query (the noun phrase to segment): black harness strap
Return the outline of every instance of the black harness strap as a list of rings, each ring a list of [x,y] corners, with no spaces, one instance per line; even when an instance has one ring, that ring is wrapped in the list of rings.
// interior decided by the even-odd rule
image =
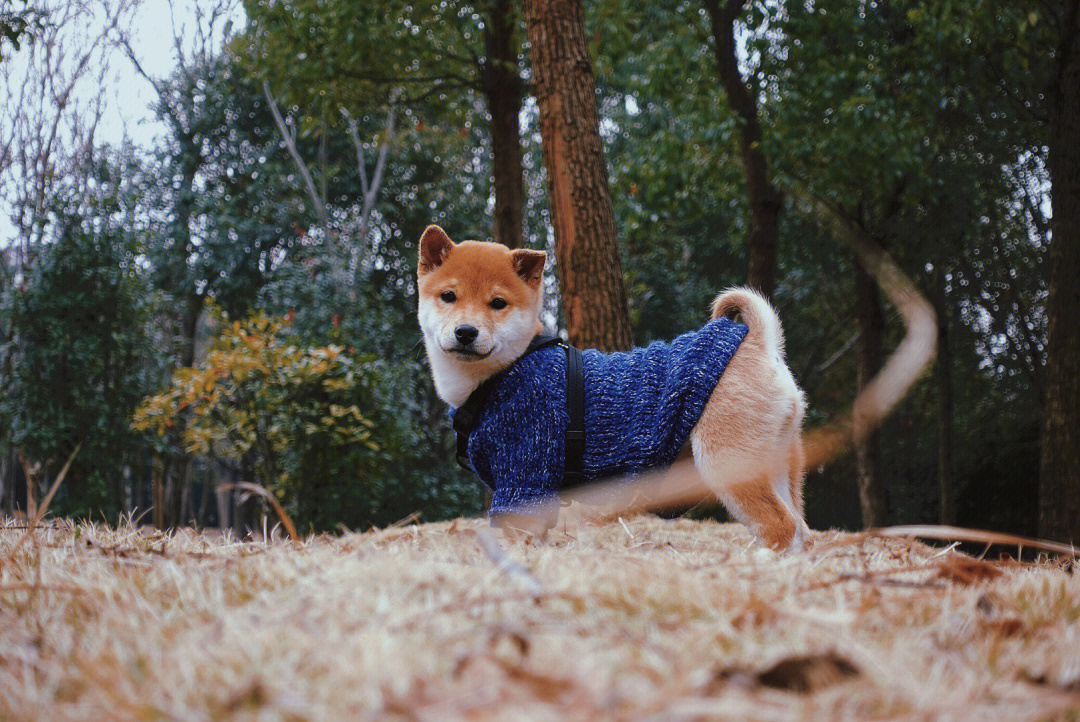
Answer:
[[[477,418],[493,388],[498,377],[498,375],[485,381],[473,392],[462,406],[457,409],[453,421],[453,428],[457,435],[456,444],[456,459],[459,465],[469,471],[473,471],[468,462],[467,452],[469,436],[475,424]]]
[[[584,415],[584,371],[581,351],[567,344],[557,337],[540,335],[534,338],[523,355],[554,345],[560,346],[565,350],[567,358],[566,377],[566,392],[568,419],[565,441],[564,487],[580,484],[584,481],[583,465],[585,442]],[[503,374],[500,373],[484,381],[455,412],[453,426],[456,436],[456,459],[460,466],[475,473],[469,464],[467,454],[469,437],[488,398]]]
[[[565,438],[564,487],[579,485],[584,482],[584,461],[585,439],[584,414],[584,381],[583,358],[580,350],[570,345],[565,345],[567,360],[566,383],[566,393],[568,420]]]

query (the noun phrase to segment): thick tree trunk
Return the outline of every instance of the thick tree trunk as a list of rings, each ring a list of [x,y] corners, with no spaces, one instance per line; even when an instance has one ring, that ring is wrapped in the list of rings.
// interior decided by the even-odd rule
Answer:
[[[519,248],[522,244],[523,214],[523,175],[519,120],[522,102],[522,85],[518,68],[518,52],[519,44],[516,40],[516,16],[514,0],[494,0],[485,33],[486,63],[481,72],[481,83],[487,99],[491,122],[492,162],[495,200],[493,232],[495,240],[511,248]]]
[[[549,199],[555,232],[557,263],[570,342],[580,347],[590,347],[608,351],[629,349],[633,341],[601,138],[599,132],[594,83],[584,35],[584,14],[581,0],[526,0],[525,4],[536,97],[538,101]]]
[[[937,306],[938,322],[938,353],[935,371],[938,393],[938,474],[940,499],[939,510],[940,524],[953,525],[957,524],[956,501],[953,473],[953,422],[954,412],[953,387],[951,373],[951,357],[948,334],[948,321],[944,292],[941,290]]]
[[[859,329],[858,346],[858,370],[857,383],[859,392],[878,372],[882,366],[883,348],[884,318],[877,286],[873,278],[856,263],[856,316]],[[880,478],[881,456],[880,451],[879,432],[875,430],[856,446],[857,478],[863,522],[865,528],[883,526],[885,522],[885,500]]]
[[[1080,543],[1080,44],[1080,1],[1065,2],[1065,16],[1058,56],[1058,74],[1050,93],[1052,129],[1048,160],[1052,186],[1052,234],[1046,266],[1048,291],[1047,314],[1046,391],[1040,477],[1040,536],[1064,542]]]
[[[740,132],[740,151],[746,177],[750,214],[750,230],[748,240],[748,283],[768,296],[774,292],[780,215],[783,205],[783,193],[772,183],[769,165],[761,147],[763,134],[758,116],[755,96],[756,90],[745,83],[739,70],[736,49],[735,24],[744,4],[744,0],[726,0],[721,6],[721,0],[704,0],[704,5],[709,15],[720,79],[730,106],[737,118]]]

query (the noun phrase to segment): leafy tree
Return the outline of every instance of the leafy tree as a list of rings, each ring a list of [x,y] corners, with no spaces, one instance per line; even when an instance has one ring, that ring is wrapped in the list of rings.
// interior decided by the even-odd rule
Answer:
[[[301,525],[324,530],[340,523],[356,525],[392,522],[400,500],[417,497],[397,475],[401,468],[392,461],[402,453],[401,438],[407,433],[395,419],[393,405],[401,400],[391,396],[387,366],[373,354],[359,354],[337,345],[306,347],[288,321],[258,312],[239,322],[222,318],[223,329],[203,362],[195,368],[178,368],[167,390],[146,400],[135,413],[133,427],[168,440],[177,428],[188,453],[207,455],[266,485],[283,500]]]
[[[42,472],[52,464],[60,465],[78,444],[82,445],[54,507],[61,513],[79,516],[101,513],[111,518],[126,506],[123,467],[139,462],[141,448],[126,422],[153,377],[148,321],[153,298],[140,265],[141,235],[133,210],[132,187],[126,181],[123,167],[103,163],[87,174],[84,187],[66,186],[51,207],[58,230],[56,239],[46,247],[26,285],[9,299],[14,341],[1,351],[10,359],[12,371],[0,395],[0,423],[6,426],[12,443],[28,462]]]
[[[353,0],[291,0],[287,2],[244,2],[250,24],[246,34],[234,44],[260,77],[268,79],[275,92],[306,114],[305,133],[327,134],[339,124],[342,110],[354,117],[365,117],[392,97],[416,116],[416,124],[446,123],[455,133],[486,125],[489,130],[482,139],[492,156],[489,173],[494,197],[494,239],[515,248],[522,244],[522,165],[519,127],[523,90],[519,69],[521,46],[515,4],[507,0],[484,0],[480,2],[370,3]]]
[[[1011,112],[997,113],[988,105],[997,92],[991,81],[973,70],[980,60],[965,39],[972,29],[959,21],[964,11],[957,6],[944,14],[931,4],[901,8],[875,3],[860,5],[820,2],[771,18],[777,36],[757,39],[765,84],[778,90],[769,110],[777,146],[772,154],[782,159],[784,172],[809,184],[815,193],[828,197],[918,273],[930,289],[964,270],[956,265],[966,249],[976,254],[1003,247],[1002,238],[1021,239],[1027,229],[1000,210],[1015,191],[1001,167],[1014,162],[1032,146],[1027,124]],[[868,279],[857,274],[856,295],[860,331],[859,350],[861,378],[866,378],[878,369],[886,336],[881,306]],[[884,518],[882,462],[873,439],[859,452],[866,523],[881,523]],[[775,37],[784,39],[778,50]]]
[[[612,199],[622,252],[634,338],[642,344],[702,325],[710,300],[724,287],[745,282],[747,216],[745,178],[740,169],[736,126],[722,94],[717,94],[716,63],[706,42],[708,35],[676,12],[676,3],[618,2],[591,6],[589,36],[601,40],[593,45],[601,115],[606,155],[610,162]]]
[[[214,299],[229,312],[242,314],[252,303],[281,245],[293,234],[298,223],[305,227],[310,223],[311,211],[290,179],[292,169],[277,151],[276,131],[264,98],[254,81],[237,72],[228,56],[219,56],[184,65],[167,81],[151,80],[158,93],[156,111],[168,130],[168,137],[151,172],[155,191],[147,201],[154,236],[148,251],[154,271],[154,284],[176,304],[177,362],[182,366],[193,365],[200,317],[207,300]]]
[[[988,472],[981,457],[966,452],[991,433],[1003,457],[1031,459],[1030,431],[1037,425],[1041,369],[1042,243],[1031,231],[1040,226],[1041,131],[1027,109],[1006,101],[991,68],[1001,64],[1014,70],[1010,83],[1027,77],[1004,31],[1021,32],[1022,11],[974,32],[970,15],[976,10],[1005,15],[1007,9],[987,3],[952,4],[946,14],[932,4],[915,4],[902,11],[877,5],[818,2],[773,15],[757,3],[737,34],[747,40],[746,75],[758,87],[764,151],[782,185],[799,178],[817,193],[834,199],[890,247],[938,306],[949,335],[939,362],[950,370],[919,390],[886,426],[885,439],[906,438],[905,446],[884,444],[878,471],[891,519],[923,519],[938,512],[936,481],[946,487],[949,468],[957,478],[949,498],[961,500],[957,513],[972,524],[988,518],[993,505],[972,506],[966,488],[980,479],[1007,494],[1017,494],[1017,482],[1002,471]],[[664,337],[699,324],[707,298],[725,285],[741,281],[749,194],[740,173],[739,121],[720,94],[708,13],[693,4],[619,2],[591,5],[598,75],[617,222],[623,233],[632,315],[639,338]],[[789,358],[811,398],[811,425],[847,405],[856,371],[855,276],[850,258],[794,204],[782,217],[775,301],[785,322]],[[849,505],[853,467],[844,459],[811,484],[810,513],[831,523],[856,524],[857,510]],[[1009,407],[1013,426],[1025,431],[1011,437],[984,416],[992,402]],[[945,450],[941,425],[954,429],[954,458],[937,467],[925,461]],[[886,348],[898,330],[887,313],[880,346]],[[954,381],[952,405],[943,400],[942,379]],[[1014,502],[1018,524],[1031,509]]]

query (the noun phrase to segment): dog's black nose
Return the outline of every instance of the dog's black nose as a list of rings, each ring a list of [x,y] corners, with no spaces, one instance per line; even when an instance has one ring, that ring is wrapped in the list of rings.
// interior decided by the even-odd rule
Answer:
[[[469,345],[475,341],[478,335],[478,329],[470,325],[462,325],[457,327],[456,327],[454,332],[457,340],[461,345],[465,346]]]

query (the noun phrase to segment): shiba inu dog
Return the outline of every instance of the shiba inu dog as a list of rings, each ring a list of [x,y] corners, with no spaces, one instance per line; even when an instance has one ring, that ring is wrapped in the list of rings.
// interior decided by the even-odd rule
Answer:
[[[778,316],[766,300],[752,289],[740,288],[722,293],[712,304],[712,319],[699,331],[628,353],[605,354],[584,350],[584,474],[587,479],[621,476],[669,464],[688,447],[698,472],[728,510],[770,548],[779,551],[806,548],[811,540],[803,516],[802,489],[804,475],[801,428],[806,402],[784,360],[783,336]],[[496,525],[513,515],[547,514],[562,484],[567,423],[566,356],[553,346],[533,351],[530,344],[541,331],[542,276],[547,254],[530,249],[511,250],[497,243],[469,241],[455,243],[437,226],[429,226],[420,239],[418,268],[419,320],[437,393],[456,414],[480,385],[492,379],[475,432],[467,438],[469,465],[493,492],[490,515]],[[738,315],[745,325],[730,320]]]

